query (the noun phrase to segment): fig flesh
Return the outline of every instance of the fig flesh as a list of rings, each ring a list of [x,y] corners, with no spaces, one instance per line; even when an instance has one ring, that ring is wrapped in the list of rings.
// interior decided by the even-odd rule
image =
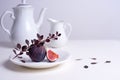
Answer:
[[[52,62],[56,61],[59,57],[60,56],[51,50],[48,50],[47,55],[47,59],[51,62]]]

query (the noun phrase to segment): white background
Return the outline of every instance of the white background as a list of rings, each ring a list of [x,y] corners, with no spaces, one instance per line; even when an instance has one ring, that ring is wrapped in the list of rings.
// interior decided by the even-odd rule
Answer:
[[[47,23],[47,18],[51,17],[56,19],[59,20],[63,20],[72,24],[73,28],[73,30],[70,39],[107,39],[120,39],[120,0],[27,0],[27,2],[32,4],[35,9],[35,20],[37,20],[37,18],[42,7],[44,7],[48,8],[46,14],[43,24],[41,27],[41,33],[46,34],[49,32],[50,26],[48,21]],[[19,1],[21,0],[0,0],[0,16],[4,11],[9,10],[13,10],[11,9],[21,2]],[[3,31],[1,27],[0,28],[0,40],[9,40],[8,35]],[[6,16],[5,21],[6,27],[10,29],[11,29],[12,24],[12,20],[8,17],[10,16]]]

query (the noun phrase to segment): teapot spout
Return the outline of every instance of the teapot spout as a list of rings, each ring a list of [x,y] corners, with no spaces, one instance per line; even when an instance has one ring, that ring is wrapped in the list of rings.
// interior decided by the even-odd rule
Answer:
[[[54,19],[50,18],[48,18],[48,21],[53,23],[57,23],[58,21]]]
[[[39,16],[39,18],[37,24],[37,28],[41,28],[40,27],[42,24],[45,14],[45,12],[47,8],[43,8],[40,13]]]

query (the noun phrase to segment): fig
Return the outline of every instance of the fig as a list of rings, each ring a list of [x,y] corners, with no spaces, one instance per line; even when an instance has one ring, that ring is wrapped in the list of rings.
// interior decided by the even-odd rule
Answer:
[[[31,45],[29,49],[28,48],[29,53],[28,54],[32,61],[35,62],[40,62],[44,60],[47,53],[47,52],[44,46]]]
[[[61,37],[61,33],[56,32],[55,34],[49,34],[49,36],[48,37],[44,39],[44,35],[37,34],[37,39],[32,39],[30,43],[30,41],[26,39],[25,41],[26,45],[22,45],[18,43],[16,46],[16,47],[13,51],[15,55],[16,56],[12,58],[15,59],[16,57],[21,58],[23,58],[19,56],[23,54],[26,53],[26,55],[30,57],[30,59],[34,62],[40,62],[44,60],[47,55],[48,60],[52,62],[56,60],[57,60],[58,56],[59,58],[58,54],[57,54],[54,52],[50,50],[49,50],[47,54],[47,51],[44,45],[47,41],[47,43],[50,42],[52,40],[57,40],[60,35]],[[23,59],[21,62],[25,63],[24,62]],[[17,51],[20,53],[15,52]]]
[[[51,50],[48,50],[47,55],[47,59],[51,62],[52,62],[56,61],[59,57],[60,56]]]

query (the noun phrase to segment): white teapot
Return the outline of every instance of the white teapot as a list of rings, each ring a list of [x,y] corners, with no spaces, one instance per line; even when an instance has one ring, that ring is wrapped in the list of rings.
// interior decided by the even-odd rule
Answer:
[[[71,33],[72,29],[72,27],[70,23],[66,23],[63,21],[58,21],[51,18],[50,18],[47,20],[51,23],[51,27],[50,32],[51,34],[55,34],[57,32],[61,34],[60,38],[59,36],[57,40],[51,40],[47,45],[50,47],[56,48],[63,47],[68,41],[68,39]]]
[[[5,11],[3,15],[1,17],[1,26],[3,29],[9,36],[11,40],[14,44],[15,45],[18,43],[24,44],[26,39],[30,40],[36,38],[36,34],[39,33],[39,29],[43,21],[44,14],[46,10],[46,8],[43,8],[41,11],[39,18],[37,22],[35,22],[33,14],[34,13],[34,9],[30,4],[26,4],[26,0],[22,0],[22,3],[18,5],[14,8],[13,9],[14,12],[10,11]],[[11,30],[12,31],[10,31],[4,27],[4,26],[3,22],[4,18],[7,14],[10,14],[12,19],[13,19],[14,22],[12,27]]]

